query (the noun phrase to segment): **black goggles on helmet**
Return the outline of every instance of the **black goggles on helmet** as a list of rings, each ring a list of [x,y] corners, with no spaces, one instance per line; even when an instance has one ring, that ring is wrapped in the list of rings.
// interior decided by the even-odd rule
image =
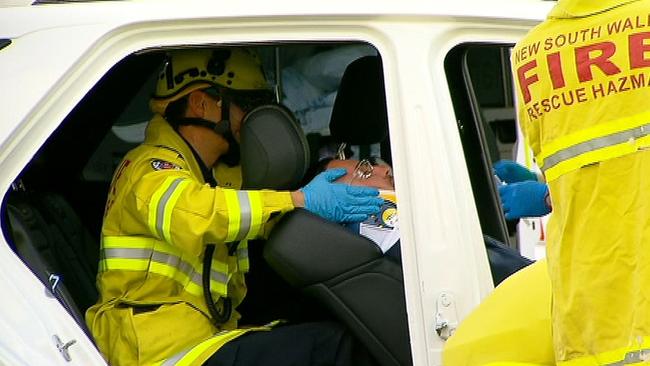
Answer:
[[[210,95],[215,97],[228,98],[229,101],[242,109],[246,113],[260,106],[270,104],[276,104],[276,99],[274,93],[270,90],[243,90],[221,89],[214,87],[203,89],[203,91]]]

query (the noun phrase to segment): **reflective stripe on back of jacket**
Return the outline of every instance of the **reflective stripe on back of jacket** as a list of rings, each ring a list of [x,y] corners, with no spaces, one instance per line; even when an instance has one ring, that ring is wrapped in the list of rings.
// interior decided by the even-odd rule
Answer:
[[[590,1],[560,0],[547,19],[515,46],[511,55],[519,105],[519,119],[526,138],[549,184],[553,207],[548,229],[547,252],[549,271],[553,289],[553,330],[555,354],[560,365],[619,365],[636,362],[639,350],[648,349],[650,332],[650,299],[647,295],[650,291],[650,187],[650,75],[650,0]]]
[[[212,188],[203,181],[200,169],[188,146],[161,117],[156,116],[147,128],[145,143],[128,153],[116,171],[108,197],[103,227],[98,280],[100,299],[86,314],[86,319],[100,349],[111,365],[141,365],[153,363],[183,365],[200,364],[227,341],[245,332],[237,329],[238,312],[234,311],[227,322],[217,327],[211,323],[202,288],[202,270],[203,254],[206,244],[216,244],[210,275],[210,288],[218,308],[220,296],[229,296],[235,309],[247,293],[243,274],[248,270],[248,239],[265,235],[270,214],[287,212],[293,208],[289,192],[259,191],[240,191],[240,169],[219,166],[214,174],[219,185],[226,188]],[[238,242],[237,250],[230,254],[225,243]]]

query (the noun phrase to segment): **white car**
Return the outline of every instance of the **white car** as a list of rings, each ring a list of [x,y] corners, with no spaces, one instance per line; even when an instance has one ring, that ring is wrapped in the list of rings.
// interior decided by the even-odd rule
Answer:
[[[546,16],[554,2],[537,0],[374,1],[261,1],[181,0],[177,1],[115,1],[30,4],[16,0],[0,6],[0,187],[4,196],[1,215],[3,235],[0,241],[0,330],[0,365],[102,365],[107,364],[87,333],[82,314],[93,301],[100,228],[105,199],[112,173],[124,153],[142,139],[142,127],[150,116],[146,102],[166,50],[185,47],[255,47],[263,57],[282,103],[291,108],[308,135],[326,138],[339,80],[348,62],[367,54],[380,56],[390,139],[368,148],[393,164],[400,215],[401,249],[406,318],[403,325],[408,331],[407,356],[392,354],[390,340],[373,351],[383,365],[440,365],[444,342],[463,319],[494,289],[482,234],[490,235],[529,256],[538,239],[507,223],[502,215],[491,166],[498,159],[515,159],[517,133],[509,58],[511,47]]]

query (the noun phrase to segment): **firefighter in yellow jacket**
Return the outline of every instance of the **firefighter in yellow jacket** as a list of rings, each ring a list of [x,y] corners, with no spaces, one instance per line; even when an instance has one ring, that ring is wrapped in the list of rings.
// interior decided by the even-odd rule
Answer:
[[[548,183],[553,209],[548,228],[547,254],[552,290],[552,334],[557,365],[620,365],[644,362],[650,354],[650,149],[650,0],[560,0],[544,22],[531,31],[513,50],[512,61],[518,92],[520,124]]]
[[[342,330],[329,323],[279,327],[269,332],[250,332],[270,328],[240,329],[237,323],[240,316],[235,310],[246,294],[244,275],[248,269],[247,240],[265,235],[271,218],[300,206],[333,221],[355,221],[377,212],[383,202],[374,188],[352,187],[331,183],[345,171],[329,171],[317,177],[299,191],[291,192],[237,190],[241,182],[237,150],[240,123],[246,111],[257,104],[272,100],[257,55],[243,48],[207,50],[188,50],[171,52],[160,75],[151,106],[156,115],[146,128],[145,142],[127,154],[116,171],[109,192],[103,226],[98,281],[100,299],[86,314],[87,322],[100,349],[111,365],[208,365],[273,364],[285,362],[310,364],[305,358],[287,359],[290,349],[297,348],[296,356],[325,353],[317,365],[335,364],[334,358],[344,356],[347,339]],[[248,342],[231,348],[228,354],[225,346],[244,339]]]

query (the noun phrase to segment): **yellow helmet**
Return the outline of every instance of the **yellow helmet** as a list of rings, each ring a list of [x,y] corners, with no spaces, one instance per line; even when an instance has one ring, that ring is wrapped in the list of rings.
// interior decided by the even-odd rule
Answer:
[[[271,89],[264,75],[259,57],[251,50],[243,48],[222,49],[191,49],[171,51],[158,78],[156,90],[150,102],[150,106],[153,112],[163,115],[169,103],[179,99],[195,90],[213,87],[224,91],[229,90],[235,92],[262,91],[269,92]]]

